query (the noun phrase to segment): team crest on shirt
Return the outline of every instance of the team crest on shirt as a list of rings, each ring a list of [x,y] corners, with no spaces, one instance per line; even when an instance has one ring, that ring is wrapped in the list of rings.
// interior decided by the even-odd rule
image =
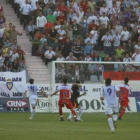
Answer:
[[[6,85],[9,90],[11,90],[13,87],[13,83],[11,79],[7,79]]]

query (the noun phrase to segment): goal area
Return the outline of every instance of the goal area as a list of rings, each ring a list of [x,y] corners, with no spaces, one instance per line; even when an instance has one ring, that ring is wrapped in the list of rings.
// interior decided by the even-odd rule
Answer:
[[[129,85],[131,89],[131,94],[129,95],[130,99],[130,106],[127,111],[137,112],[136,101],[135,97],[140,97],[140,62],[104,62],[84,61],[53,61],[52,64],[52,81],[51,85],[52,91],[53,92],[56,90],[57,86],[61,85],[63,82],[63,78],[67,76],[68,82],[68,84],[73,85],[71,84],[77,80],[78,80],[82,86],[82,87],[79,92],[83,92],[85,91],[88,93],[84,96],[78,99],[80,103],[81,104],[82,104],[84,108],[84,112],[104,112],[104,103],[100,101],[100,91],[102,87],[104,84],[104,80],[107,78],[111,78],[112,82],[113,85],[117,85],[122,84],[125,77],[128,77],[130,81],[129,80]],[[56,111],[58,106],[56,104],[57,104],[59,96],[58,94],[57,96],[52,98],[51,100],[52,104],[52,113]],[[57,106],[56,108],[55,105]]]

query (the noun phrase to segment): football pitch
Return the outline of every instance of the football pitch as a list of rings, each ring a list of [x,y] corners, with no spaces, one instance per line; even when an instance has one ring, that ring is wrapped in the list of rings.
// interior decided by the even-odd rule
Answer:
[[[130,114],[126,114],[124,115],[122,120],[118,122],[118,126],[115,132],[116,133],[110,133],[110,130],[107,121],[107,117],[103,114],[105,113],[93,114],[94,113],[88,114],[83,114],[82,119],[85,121],[81,122],[68,122],[66,118],[67,118],[68,114],[64,114],[65,121],[60,123],[59,119],[59,115],[57,114],[43,114],[37,113],[34,120],[29,120],[30,113],[0,113],[0,140],[140,140],[140,114],[138,113]]]

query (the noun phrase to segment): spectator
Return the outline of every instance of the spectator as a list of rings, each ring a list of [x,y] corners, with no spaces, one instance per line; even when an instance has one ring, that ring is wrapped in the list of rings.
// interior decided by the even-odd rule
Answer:
[[[91,44],[90,45],[90,41],[88,41],[86,46],[84,48],[84,55],[87,56],[85,55],[90,54],[90,56],[93,52],[93,48]]]
[[[133,62],[140,62],[140,54],[138,50],[136,48],[134,55],[133,53],[132,58]],[[139,64],[134,64],[135,68],[138,68],[139,66]]]
[[[46,51],[44,55],[45,57],[45,64],[48,65],[48,63],[54,60],[55,53],[52,49],[52,47],[49,47],[49,50]]]
[[[41,12],[40,10],[39,15],[37,18],[37,22],[36,20],[37,24],[37,28],[39,28],[42,34],[43,32],[44,34],[44,27],[47,22],[46,18],[44,18],[46,17],[42,15],[42,10]]]
[[[54,24],[56,19],[55,16],[54,16],[52,11],[51,10],[49,14],[46,18],[48,19],[46,20],[50,20],[50,22]]]
[[[66,61],[77,61],[77,59],[74,55],[73,57],[73,53],[71,52],[68,54],[70,55],[66,57]]]

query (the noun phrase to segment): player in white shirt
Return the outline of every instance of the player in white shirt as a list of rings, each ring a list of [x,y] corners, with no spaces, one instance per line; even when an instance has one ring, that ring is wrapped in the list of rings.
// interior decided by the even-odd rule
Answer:
[[[111,79],[109,78],[108,77],[105,81],[105,87],[104,85],[101,91],[100,98],[102,101],[105,100],[106,112],[107,117],[108,115],[108,123],[111,129],[111,133],[114,133],[115,129],[115,128],[117,125],[117,114],[119,110],[118,106],[118,102],[117,93],[119,93],[119,92],[119,88],[113,85],[111,85]],[[120,94],[119,94],[119,98],[120,98]],[[114,120],[114,125],[113,123]]]
[[[32,120],[34,118],[35,114],[35,108],[39,100],[38,97],[37,92],[38,94],[39,88],[38,86],[34,84],[34,79],[30,79],[29,82],[30,84],[27,89],[29,90],[25,91],[24,98],[27,96],[27,92],[29,92],[29,97],[32,108],[31,117],[28,117]],[[45,96],[47,97],[47,94],[43,91],[41,90],[40,92]]]

